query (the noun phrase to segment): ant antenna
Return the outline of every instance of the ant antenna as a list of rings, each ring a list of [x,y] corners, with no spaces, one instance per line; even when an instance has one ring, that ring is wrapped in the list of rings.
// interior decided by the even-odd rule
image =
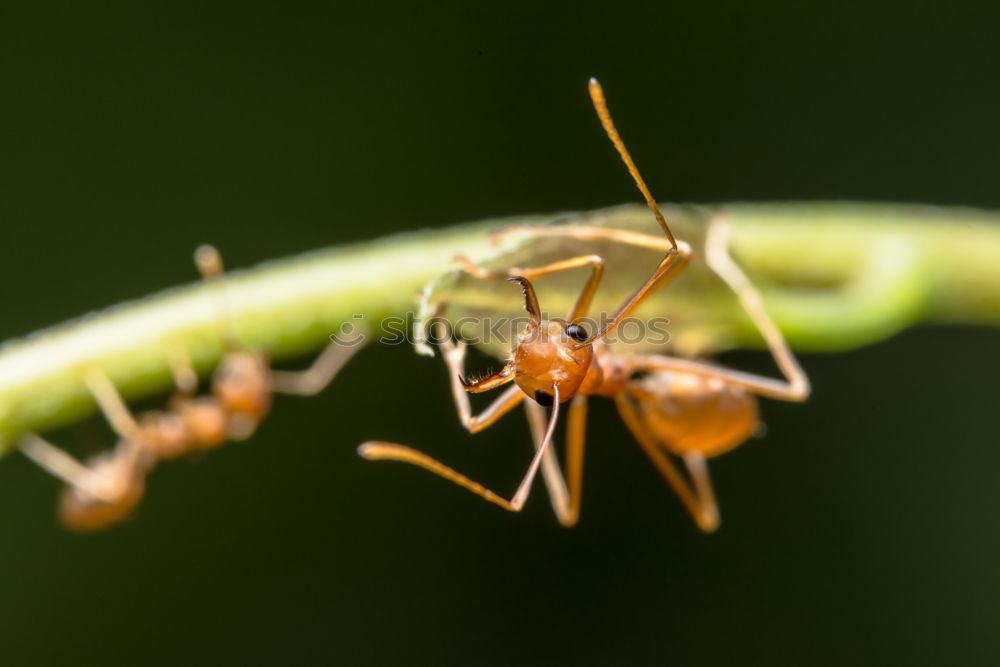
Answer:
[[[591,78],[589,82],[589,93],[593,104],[606,133],[621,157],[632,177],[669,241],[676,251],[677,244],[671,231],[629,153],[614,124],[607,106],[603,90],[596,78]]]
[[[216,305],[219,316],[220,335],[226,347],[233,348],[237,346],[237,339],[233,321],[231,317],[223,279],[224,275],[224,264],[219,252],[213,245],[203,244],[196,249],[194,255],[195,264],[203,278],[210,286],[216,300]]]

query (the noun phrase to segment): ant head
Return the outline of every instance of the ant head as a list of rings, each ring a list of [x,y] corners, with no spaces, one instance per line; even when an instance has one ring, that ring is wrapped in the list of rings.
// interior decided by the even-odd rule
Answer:
[[[516,384],[530,397],[543,405],[551,405],[553,401],[553,387],[557,387],[561,403],[575,396],[586,376],[593,358],[593,345],[576,346],[587,339],[587,333],[580,325],[559,319],[542,320],[537,298],[530,282],[524,277],[513,277],[508,280],[521,284],[525,299],[525,307],[531,318],[526,328],[517,338],[513,359]]]
[[[96,478],[100,479],[102,490],[106,492],[108,498],[97,498],[76,487],[65,487],[59,501],[58,514],[63,525],[76,532],[93,532],[105,529],[128,518],[143,496],[145,485],[145,470],[134,457],[123,457],[117,452],[106,452],[89,461]]]
[[[234,351],[226,355],[213,377],[213,394],[227,412],[239,415],[244,415],[256,421],[262,419],[270,409],[272,394],[271,374],[266,360],[259,354],[249,351]]]

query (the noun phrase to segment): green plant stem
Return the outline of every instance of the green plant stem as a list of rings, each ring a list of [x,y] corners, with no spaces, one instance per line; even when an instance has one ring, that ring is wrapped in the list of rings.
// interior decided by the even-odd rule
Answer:
[[[841,349],[883,338],[918,320],[1000,324],[1000,215],[961,210],[854,204],[777,204],[728,206],[734,221],[734,251],[752,276],[783,286],[765,293],[769,309],[797,349]],[[80,377],[89,366],[105,371],[128,400],[167,391],[173,386],[167,361],[179,345],[187,350],[201,373],[212,367],[222,354],[215,301],[202,284],[192,284],[128,303],[5,344],[0,351],[0,451],[7,451],[20,433],[62,426],[92,413],[96,409]],[[415,296],[424,284],[451,266],[451,259],[458,251],[480,259],[492,251],[485,232],[508,224],[542,224],[557,216],[528,216],[463,225],[441,231],[421,232],[301,255],[230,274],[226,289],[228,308],[242,343],[260,348],[274,359],[295,357],[320,348],[343,323],[362,313],[372,322],[412,311]],[[821,292],[809,288],[818,282],[834,280],[847,287]],[[600,224],[602,212],[588,213],[588,224]],[[742,344],[755,345],[757,340],[748,333]]]

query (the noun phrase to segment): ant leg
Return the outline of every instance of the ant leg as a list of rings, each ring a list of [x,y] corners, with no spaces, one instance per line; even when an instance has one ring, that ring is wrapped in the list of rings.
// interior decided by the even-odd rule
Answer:
[[[808,385],[803,389],[783,381],[745,372],[733,370],[713,364],[662,355],[637,355],[630,355],[624,363],[624,370],[629,373],[645,371],[677,371],[710,378],[716,378],[727,383],[743,387],[757,394],[778,400],[793,401],[804,401],[808,395]]]
[[[574,400],[570,407],[567,429],[566,472],[568,480],[570,503],[568,510],[568,522],[564,525],[575,525],[578,519],[582,500],[582,487],[588,402],[586,395],[578,395]]]
[[[84,374],[84,380],[99,406],[106,419],[116,433],[123,439],[134,442],[138,441],[139,431],[136,421],[112,382],[105,373],[96,367],[92,367]]]
[[[723,279],[737,296],[744,310],[750,318],[765,341],[773,358],[787,381],[782,390],[776,393],[771,391],[770,395],[776,398],[793,401],[804,401],[810,393],[810,383],[780,331],[766,311],[760,294],[729,253],[728,247],[731,234],[731,225],[727,217],[717,214],[709,223],[705,245],[707,262],[710,268]]]
[[[706,260],[709,265],[737,295],[744,310],[760,332],[777,364],[785,377],[784,381],[744,372],[727,369],[711,364],[659,355],[634,355],[628,359],[628,371],[650,370],[677,371],[714,378],[743,387],[760,395],[779,400],[794,401],[804,401],[810,393],[810,383],[779,330],[766,311],[759,293],[729,254],[728,249],[730,227],[727,218],[717,216],[710,222],[706,239]]]
[[[438,461],[412,448],[392,443],[373,441],[362,444],[358,450],[359,455],[370,460],[394,460],[409,463],[430,471],[511,512],[520,512],[530,493],[532,483],[539,469],[542,459],[549,448],[558,418],[559,410],[559,399],[558,386],[553,385],[554,401],[552,411],[544,438],[537,450],[526,473],[513,496],[508,500]]]
[[[207,244],[197,247],[194,253],[195,264],[210,292],[210,296],[215,302],[214,306],[217,312],[220,337],[226,348],[236,348],[238,338],[236,326],[231,316],[225,283],[225,268],[220,252],[212,245]]]
[[[699,455],[689,455],[684,459],[694,482],[694,489],[690,486],[659,444],[643,425],[634,407],[625,395],[620,393],[614,397],[619,412],[630,431],[702,531],[707,533],[716,531],[719,524],[719,513],[704,458]]]
[[[487,428],[523,401],[525,395],[518,386],[512,386],[505,391],[478,415],[472,415],[467,386],[463,380],[463,369],[466,346],[462,341],[456,344],[449,340],[444,340],[441,344],[443,357],[448,367],[452,393],[460,421],[469,432],[474,434]]]
[[[356,352],[364,345],[360,343],[352,346],[347,346],[335,341],[331,341],[308,369],[294,372],[282,371],[272,371],[272,379],[275,392],[308,396],[315,395],[328,386],[343,367]]]
[[[549,226],[514,225],[497,230],[490,235],[491,242],[495,244],[512,236],[523,236],[527,238],[556,237],[565,237],[580,241],[604,241],[639,247],[657,251],[668,252],[673,247],[668,239],[630,230],[600,227],[589,225],[562,224]]]
[[[644,301],[675,277],[677,273],[689,262],[692,253],[689,245],[682,241],[673,242],[669,239],[621,229],[610,229],[584,225],[562,225],[550,227],[513,226],[503,229],[493,235],[491,239],[495,242],[509,235],[519,234],[528,237],[566,237],[581,241],[606,241],[666,252],[666,255],[650,277],[626,302],[602,330],[579,345],[584,345],[609,334]]]
[[[514,280],[520,283],[525,296],[525,307],[536,322],[541,318],[533,288],[528,281],[561,271],[587,266],[591,266],[591,274],[567,318],[573,323],[586,315],[603,275],[605,261],[600,256],[594,255],[579,256],[539,267],[525,268],[515,268],[507,270],[490,270],[479,266],[463,255],[458,255],[454,258],[459,264],[461,269],[473,276],[485,280],[494,280],[503,279]],[[418,353],[433,357],[433,352],[427,343],[427,330],[426,321],[435,310],[440,313],[443,305],[431,306],[430,297],[433,281],[422,292],[419,299],[418,321],[415,326],[416,346]]]
[[[679,271],[689,262],[692,254],[690,246],[681,240],[674,245],[671,240],[652,236],[627,230],[611,229],[580,225],[554,227],[529,227],[523,226],[506,228],[494,235],[494,240],[510,234],[523,234],[529,237],[563,236],[583,241],[608,241],[655,250],[664,250],[666,254],[657,267],[646,281],[619,309],[603,329],[576,347],[582,347],[610,334],[616,327],[648,298],[676,276]],[[468,267],[463,266],[465,270],[471,272]]]
[[[92,470],[61,449],[35,434],[28,433],[22,438],[19,447],[22,453],[40,467],[58,479],[92,497],[105,502],[114,502],[118,498],[113,494],[109,494],[106,483]]]
[[[566,471],[565,475],[568,479],[568,487],[553,450],[549,447],[543,458],[541,471],[548,489],[554,513],[561,524],[567,527],[575,526],[578,521],[582,496],[582,478],[585,444],[585,428],[587,412],[587,396],[577,395],[570,404],[567,428]],[[525,406],[536,448],[543,443],[545,422],[542,409],[537,403],[527,402]]]
[[[189,397],[196,393],[198,384],[198,377],[187,348],[182,342],[178,341],[168,347],[168,362],[173,379],[179,395]]]
[[[706,259],[710,267],[738,296],[742,306],[757,327],[786,378],[786,382],[722,368],[714,365],[655,355],[637,355],[631,359],[631,367],[637,370],[678,370],[721,379],[747,388],[762,395],[781,400],[802,401],[809,395],[809,382],[783,337],[765,310],[761,296],[728,252],[730,229],[728,221],[717,215],[709,224],[706,242]],[[563,236],[583,241],[608,241],[656,250],[670,250],[669,240],[631,231],[582,225],[562,225],[555,227],[518,226],[505,228],[494,235],[495,239],[517,234],[529,237]]]
[[[705,524],[708,528],[702,527],[707,533],[716,530],[720,522],[719,510],[705,456],[701,452],[694,451],[684,454],[682,459],[694,484],[694,490],[701,503]]]
[[[504,270],[488,270],[477,265],[463,255],[458,255],[455,259],[464,271],[478,278],[486,280],[507,279],[515,277],[532,280],[562,271],[589,266],[591,270],[591,274],[567,318],[572,322],[582,318],[588,312],[595,293],[603,276],[605,262],[602,257],[595,255],[582,255],[538,267],[526,268],[512,268]]]

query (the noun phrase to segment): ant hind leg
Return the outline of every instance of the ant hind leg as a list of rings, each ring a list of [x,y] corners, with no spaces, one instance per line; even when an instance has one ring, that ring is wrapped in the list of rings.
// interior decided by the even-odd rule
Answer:
[[[684,461],[693,481],[693,488],[670,459],[661,446],[648,431],[643,424],[629,398],[620,394],[614,398],[619,412],[627,426],[642,448],[702,531],[708,533],[714,532],[718,528],[720,520],[719,512],[704,457],[700,454],[687,454]]]
[[[731,226],[728,217],[722,214],[716,214],[709,223],[705,244],[706,260],[709,266],[735,293],[742,307],[758,330],[787,382],[777,392],[776,398],[793,401],[804,401],[810,393],[810,383],[782,334],[769,315],[759,292],[729,253]]]

